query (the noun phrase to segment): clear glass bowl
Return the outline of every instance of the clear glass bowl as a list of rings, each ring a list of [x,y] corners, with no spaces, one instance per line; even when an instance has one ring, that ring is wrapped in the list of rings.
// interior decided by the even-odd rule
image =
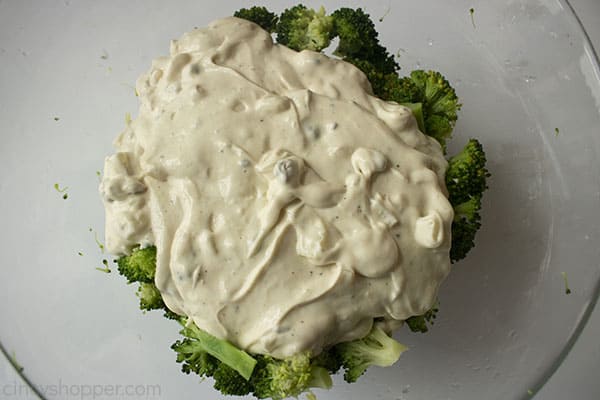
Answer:
[[[471,19],[471,1],[453,0],[392,2],[383,0],[364,6],[376,21],[383,43],[398,56],[403,69],[432,68],[441,70],[454,83],[464,105],[449,152],[458,149],[470,137],[479,137],[487,150],[492,177],[485,198],[482,227],[474,252],[455,267],[440,293],[441,311],[433,330],[424,335],[401,330],[396,337],[411,348],[394,368],[373,369],[357,384],[347,385],[337,376],[333,391],[318,393],[320,399],[460,400],[489,399],[515,400],[530,398],[557,368],[581,331],[598,296],[600,247],[600,134],[600,73],[593,49],[566,0],[477,2]],[[177,339],[177,327],[157,314],[140,314],[132,287],[126,287],[122,278],[97,271],[103,258],[93,233],[103,231],[103,208],[97,192],[97,171],[111,148],[111,141],[124,126],[124,114],[138,109],[132,83],[157,55],[168,53],[168,40],[244,6],[248,2],[154,1],[1,2],[0,6],[0,60],[4,72],[0,77],[0,124],[2,131],[0,190],[2,224],[0,262],[0,339],[6,354],[15,354],[25,378],[49,399],[63,399],[76,393],[100,390],[104,398],[123,398],[124,389],[146,393],[148,398],[220,398],[208,383],[180,373],[169,345]],[[295,2],[272,1],[261,2],[277,11]],[[343,4],[332,1],[306,2],[333,10]],[[68,186],[66,201],[52,185]],[[566,295],[562,272],[567,274],[572,293]],[[361,6],[353,0],[344,5]]]

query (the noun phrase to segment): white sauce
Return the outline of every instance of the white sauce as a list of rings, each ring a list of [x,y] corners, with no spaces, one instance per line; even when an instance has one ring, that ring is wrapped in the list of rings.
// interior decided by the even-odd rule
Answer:
[[[444,176],[447,165],[438,143],[420,132],[409,109],[374,98],[366,77],[352,65],[311,51],[296,52],[273,43],[269,34],[250,22],[230,17],[191,32],[171,44],[171,56],[156,59],[149,71],[136,82],[141,104],[139,115],[116,140],[117,153],[107,158],[101,190],[106,206],[106,245],[113,254],[128,254],[134,246],[156,244],[158,251],[156,284],[170,310],[190,316],[199,327],[250,352],[285,357],[307,349],[317,354],[326,346],[362,337],[371,329],[374,317],[383,317],[389,327],[431,308],[439,286],[449,271],[450,226],[454,213],[446,197]]]

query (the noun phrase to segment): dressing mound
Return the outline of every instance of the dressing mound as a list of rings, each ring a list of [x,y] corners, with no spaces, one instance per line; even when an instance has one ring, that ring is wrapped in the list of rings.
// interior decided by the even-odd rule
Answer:
[[[305,350],[316,354],[331,345],[364,337],[377,319],[390,328],[398,327],[404,319],[426,312],[434,304],[439,286],[450,270],[450,231],[453,215],[443,180],[447,166],[440,144],[420,132],[409,108],[375,98],[365,75],[351,64],[311,51],[296,52],[273,42],[270,35],[252,22],[226,17],[171,43],[170,56],[155,59],[150,70],[139,78],[136,88],[141,104],[138,114],[115,141],[116,153],[106,159],[100,190],[106,207],[106,248],[115,255],[129,254],[134,247],[157,246],[156,285],[170,310],[191,317],[198,327],[249,352],[284,358]]]

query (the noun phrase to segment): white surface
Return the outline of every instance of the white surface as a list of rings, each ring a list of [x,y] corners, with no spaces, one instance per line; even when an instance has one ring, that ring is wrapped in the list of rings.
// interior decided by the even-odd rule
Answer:
[[[600,343],[597,339],[600,335],[600,312],[598,308],[594,313],[591,321],[571,353],[552,379],[535,398],[546,400],[555,400],[569,398],[581,400],[591,400],[600,398],[600,381],[597,376],[600,365]],[[600,47],[600,2],[596,0],[571,0],[574,6],[578,12],[588,30],[597,48]],[[7,363],[3,362],[4,366],[0,367],[0,398],[22,399],[35,398],[35,396],[29,393],[25,384],[18,383],[19,379]]]

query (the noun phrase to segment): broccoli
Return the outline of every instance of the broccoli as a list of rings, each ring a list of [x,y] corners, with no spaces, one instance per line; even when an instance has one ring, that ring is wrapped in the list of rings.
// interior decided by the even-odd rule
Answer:
[[[270,33],[274,32],[277,25],[279,19],[277,15],[267,10],[265,7],[254,6],[248,9],[244,8],[237,11],[233,14],[235,18],[236,17],[248,20],[255,23],[265,30]]]
[[[277,42],[297,51],[306,50],[320,51],[328,46],[333,36],[333,20],[331,16],[326,16],[323,6],[317,11],[309,9],[302,5],[298,5],[284,11],[281,15],[276,27],[277,37]]]
[[[164,304],[160,292],[154,283],[154,279],[156,268],[156,246],[151,246],[143,249],[138,248],[133,250],[131,255],[127,256],[123,256],[117,260],[118,269],[119,273],[127,279],[128,283],[139,282],[140,285],[136,294],[140,300],[140,309],[146,311],[163,309],[165,318],[170,319],[177,319],[181,317],[173,312]]]
[[[425,125],[425,129],[424,133],[435,138],[442,146],[445,150],[446,140],[450,138],[457,118],[457,113],[461,106],[455,91],[448,82],[439,72],[433,71],[414,70],[410,74],[410,76],[399,79],[399,82],[393,82],[389,85],[385,94],[391,100],[401,103],[405,102],[414,103],[422,103]]]
[[[213,378],[214,380],[214,388],[225,395],[233,395],[242,396],[251,393],[254,388],[251,382],[245,379],[235,370],[224,363],[220,363],[214,372]]]
[[[224,340],[213,336],[197,327],[189,318],[177,315],[167,308],[154,281],[156,266],[156,247],[134,249],[131,255],[122,257],[117,262],[119,271],[130,283],[139,282],[138,296],[141,310],[163,309],[166,317],[177,321],[184,327],[180,332],[184,337],[172,345],[184,373],[194,373],[203,378],[213,377],[215,389],[226,395],[245,395],[251,393],[258,398],[282,399],[307,393],[309,398],[314,398],[309,388],[330,388],[332,384],[331,375],[343,368],[345,381],[353,383],[372,365],[385,367],[394,364],[406,349],[376,324],[365,338],[335,345],[314,357],[307,351],[282,360],[266,355],[251,355]],[[335,36],[339,37],[339,45],[333,53],[363,71],[370,83],[374,95],[386,101],[393,101],[411,108],[421,131],[437,140],[445,150],[446,141],[450,138],[461,106],[454,90],[440,72],[416,70],[405,77],[398,76],[399,65],[380,43],[373,21],[362,9],[341,8],[328,16],[322,6],[318,11],[298,5],[284,11],[280,17],[263,7],[241,8],[233,16],[254,22],[271,33],[277,33],[277,42],[298,51],[305,50],[320,51],[328,46]],[[481,143],[471,139],[460,153],[450,158],[446,178],[450,202],[454,208],[455,216],[452,226],[452,244],[450,255],[452,262],[462,259],[473,246],[475,235],[480,226],[481,197],[487,187],[486,180],[490,175],[485,166],[486,160]],[[435,319],[438,308],[437,304],[423,315],[409,318],[405,322],[414,332],[426,332]]]
[[[480,197],[487,188],[486,180],[490,175],[486,167],[486,155],[480,142],[475,139],[470,139],[461,151],[449,159],[448,168],[446,174],[446,184],[449,194],[449,201],[455,207],[475,197]]]
[[[339,44],[334,54],[346,60],[365,60],[372,64],[376,70],[384,74],[392,73],[398,70],[399,67],[395,60],[379,42],[378,33],[369,15],[365,13],[362,9],[340,8],[331,15],[334,25],[334,36],[339,36]]]
[[[455,214],[452,226],[452,241],[450,255],[452,262],[463,259],[474,245],[475,236],[481,225],[480,220],[481,198],[487,187],[486,181],[490,174],[486,167],[486,155],[480,142],[472,138],[459,153],[449,159],[449,163],[446,175],[446,184],[449,194],[449,200],[454,209]]]
[[[479,211],[481,207],[481,197],[474,197],[467,201],[454,207],[454,217],[451,228],[452,232],[452,240],[450,252],[450,258],[453,263],[466,257],[467,253],[475,246],[474,242],[476,234],[481,226]]]
[[[250,379],[253,371],[256,364],[256,360],[244,351],[240,350],[225,340],[219,339],[200,329],[190,320],[186,318],[180,318],[179,321],[183,328],[179,333],[188,338],[187,344],[184,348],[188,351],[184,354],[189,354],[189,352],[200,354],[207,353],[216,358],[236,371],[246,380]],[[174,350],[178,351],[178,346],[174,345]]]
[[[156,267],[156,246],[151,246],[143,249],[140,248],[134,249],[131,255],[122,257],[117,260],[118,268],[119,273],[128,279],[128,283],[138,282],[153,283]]]
[[[232,357],[213,357],[209,352],[213,346],[189,337],[175,343],[171,348],[177,352],[177,362],[182,363],[182,371],[187,374],[193,372],[202,377],[213,377],[215,389],[226,395],[245,395],[251,393],[259,399],[270,398],[276,400],[297,396],[311,388],[331,388],[332,382],[329,371],[311,360],[310,353],[301,353],[283,360],[279,360],[265,355],[256,355],[249,379],[242,375],[239,368],[234,368],[224,360]],[[224,354],[219,348],[215,353]],[[240,365],[239,359],[233,362]],[[240,350],[234,349],[239,353],[245,353]],[[206,332],[199,336],[207,336]],[[197,327],[193,329],[201,332]],[[196,332],[194,337],[199,337]],[[185,335],[190,333],[181,332]]]
[[[424,314],[419,316],[414,316],[409,318],[404,322],[407,324],[411,331],[425,333],[429,331],[428,324],[432,326],[439,310],[437,303],[433,307]]]
[[[324,350],[317,356],[312,359],[313,365],[318,366],[324,368],[329,371],[330,374],[334,374],[338,372],[342,366],[342,361],[337,350],[335,346],[328,349]]]
[[[220,364],[220,361],[203,350],[199,348],[195,341],[186,337],[185,339],[176,341],[171,347],[177,354],[177,362],[182,363],[182,372],[189,374],[193,372],[197,374],[201,377],[212,377],[216,370]]]
[[[336,346],[342,360],[345,371],[344,378],[348,383],[353,383],[364,373],[369,366],[374,365],[382,367],[390,366],[395,363],[407,348],[389,336],[378,326],[374,326],[368,335],[361,339],[349,342],[341,343]]]
[[[161,293],[153,283],[141,282],[136,295],[140,298],[140,309],[148,311],[158,309],[165,309],[165,305],[162,299]]]
[[[259,399],[270,398],[277,400],[298,396],[312,387],[326,388],[327,389],[332,386],[332,381],[328,371],[325,368],[313,365],[310,358],[310,353],[301,353],[283,360],[278,360],[268,356],[260,356],[258,362],[256,371],[251,380],[254,386],[253,394]]]

